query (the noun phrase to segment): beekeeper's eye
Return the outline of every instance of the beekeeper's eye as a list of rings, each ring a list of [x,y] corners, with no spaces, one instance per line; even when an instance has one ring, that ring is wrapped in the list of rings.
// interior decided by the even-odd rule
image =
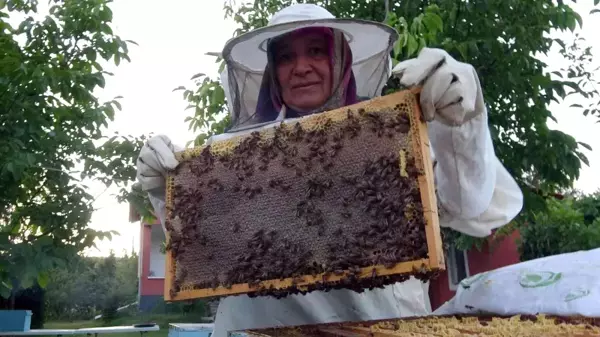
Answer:
[[[320,46],[313,46],[309,48],[309,56],[314,57],[322,57],[327,55],[325,48]]]
[[[276,54],[275,60],[277,64],[283,64],[291,62],[293,60],[293,56],[291,52],[289,52],[283,51],[285,52],[280,52]]]

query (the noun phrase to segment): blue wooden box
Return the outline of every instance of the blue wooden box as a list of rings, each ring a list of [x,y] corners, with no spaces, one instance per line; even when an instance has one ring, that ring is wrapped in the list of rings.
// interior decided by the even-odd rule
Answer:
[[[211,337],[213,332],[214,324],[209,323],[207,324],[185,323],[171,323],[169,329],[168,337]]]
[[[32,312],[29,310],[0,310],[0,331],[4,332],[8,331],[12,332],[25,331],[29,331],[30,329]]]

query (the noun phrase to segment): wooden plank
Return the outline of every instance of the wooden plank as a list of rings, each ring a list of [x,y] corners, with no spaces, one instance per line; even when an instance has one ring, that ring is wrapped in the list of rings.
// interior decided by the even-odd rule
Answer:
[[[321,334],[321,336],[342,337],[357,337],[368,336],[368,332],[366,335],[363,331],[358,332],[347,329],[341,328],[322,328],[318,330]]]
[[[164,301],[171,301],[176,300],[177,296],[173,297],[171,294],[171,287],[175,279],[175,275],[176,271],[175,266],[175,262],[170,251],[167,251],[165,255],[165,271],[164,294]]]
[[[548,316],[541,314],[534,317],[528,315],[500,316],[477,316],[433,316],[413,317],[374,321],[313,324],[298,326],[263,329],[248,332],[253,335],[264,337],[293,337],[306,335],[310,336],[319,335],[331,337],[356,337],[363,336],[367,337],[429,336],[433,337],[454,336],[486,336],[514,336],[583,337],[600,336],[600,327],[593,317],[570,317],[570,323],[567,317]]]
[[[434,183],[433,168],[430,155],[429,142],[426,123],[422,121],[420,108],[418,102],[418,90],[395,93],[349,106],[308,117],[323,122],[332,116],[339,116],[340,111],[356,110],[361,108],[371,111],[382,110],[394,105],[401,100],[408,102],[412,105],[410,140],[413,152],[409,154],[414,157],[416,165],[421,173],[418,178],[418,182],[426,227],[425,231],[428,253],[428,259],[404,262],[396,264],[393,268],[386,268],[382,265],[362,268],[359,277],[364,278],[371,277],[374,267],[377,275],[411,274],[418,270],[437,270],[444,269],[444,257],[440,232]],[[170,251],[166,253],[166,273],[164,295],[166,301],[173,301],[248,293],[259,289],[246,283],[242,284],[235,284],[228,288],[222,286],[212,289],[196,289],[184,286],[176,293],[171,291],[177,275],[177,264]],[[341,280],[347,273],[343,275],[327,275],[321,274],[314,276],[304,275],[299,283],[291,278],[280,280],[269,280],[261,282],[262,288],[285,289],[295,284],[301,289],[306,289],[307,285],[314,284],[325,280],[329,282]],[[179,160],[184,161],[199,155],[205,147],[200,147],[186,150],[177,154]],[[241,135],[212,146],[233,146],[248,135]],[[172,175],[167,180],[167,192],[173,189],[174,179]],[[172,193],[167,193],[167,205],[173,205]],[[171,218],[172,207],[167,207],[167,219]],[[167,241],[171,238],[167,232]]]
[[[170,250],[166,250],[165,263],[165,270],[164,293],[164,301],[173,301],[174,297],[171,291],[174,282],[176,278],[176,262]],[[166,177],[166,189],[169,190],[173,188],[174,181],[173,177]],[[168,207],[166,210],[166,218],[170,218],[172,210]],[[169,242],[170,238],[169,231],[166,231],[165,236],[166,242]]]
[[[256,287],[252,287],[247,283],[242,284],[235,284],[229,289],[220,286],[214,289],[202,289],[182,290],[168,300],[175,301],[209,297],[249,293],[256,290]],[[422,259],[424,260],[410,261],[397,264],[394,268],[388,269],[381,265],[375,267],[367,267],[362,269],[359,277],[364,278],[371,276],[373,268],[377,269],[377,274],[381,276],[397,274],[411,273],[413,270],[417,270],[423,268],[428,268],[429,259]],[[325,280],[329,282],[337,281],[343,278],[347,273],[343,275],[328,275],[320,274],[315,277],[308,275],[302,277],[303,281],[295,283],[301,289],[308,285]],[[263,281],[261,285],[269,289],[272,285],[276,289],[284,289],[292,286],[293,278],[289,278],[282,280]],[[165,287],[165,293],[169,288]]]
[[[417,165],[425,174],[420,175],[418,178],[424,214],[426,221],[426,233],[429,256],[429,266],[433,269],[445,270],[443,246],[441,237],[434,178],[433,165],[430,154],[430,143],[426,124],[422,122],[422,114],[420,106],[417,100],[421,89],[416,89],[412,91],[415,95],[413,99],[414,110],[414,121],[412,129],[414,135],[412,140],[413,150],[416,155]]]

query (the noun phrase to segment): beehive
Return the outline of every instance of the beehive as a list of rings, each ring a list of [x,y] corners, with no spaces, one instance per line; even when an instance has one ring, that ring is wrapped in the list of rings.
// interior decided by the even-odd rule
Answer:
[[[250,337],[382,337],[398,337],[437,336],[441,337],[466,336],[497,337],[511,336],[528,337],[600,337],[600,319],[596,318],[576,317],[572,318],[540,315],[536,316],[527,315],[503,316],[446,316],[377,321],[354,323],[337,323],[291,327],[273,328],[243,332]]]
[[[165,285],[165,300],[177,300],[238,294],[282,296],[293,293],[344,288],[360,291],[405,280],[411,275],[426,279],[444,266],[426,125],[421,119],[416,92],[406,90],[339,109],[312,115],[290,123],[282,123],[266,129],[177,153],[180,164],[167,178],[167,274]]]

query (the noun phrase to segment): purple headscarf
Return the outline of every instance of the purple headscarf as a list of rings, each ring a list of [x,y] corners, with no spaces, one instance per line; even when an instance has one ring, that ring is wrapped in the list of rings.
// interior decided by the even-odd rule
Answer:
[[[317,32],[325,36],[328,46],[330,61],[330,66],[332,77],[332,94],[322,106],[307,112],[294,111],[291,107],[286,106],[286,118],[294,118],[309,114],[321,112],[353,104],[358,102],[355,79],[352,70],[352,52],[342,32],[330,28],[320,27],[310,27],[297,30],[280,38],[287,38],[296,36],[300,34],[307,34]],[[274,54],[272,48],[274,41],[269,41],[267,49],[268,62],[263,77],[259,94],[257,106],[255,114],[255,123],[268,122],[276,119],[280,112],[283,104],[278,83],[275,70]]]

